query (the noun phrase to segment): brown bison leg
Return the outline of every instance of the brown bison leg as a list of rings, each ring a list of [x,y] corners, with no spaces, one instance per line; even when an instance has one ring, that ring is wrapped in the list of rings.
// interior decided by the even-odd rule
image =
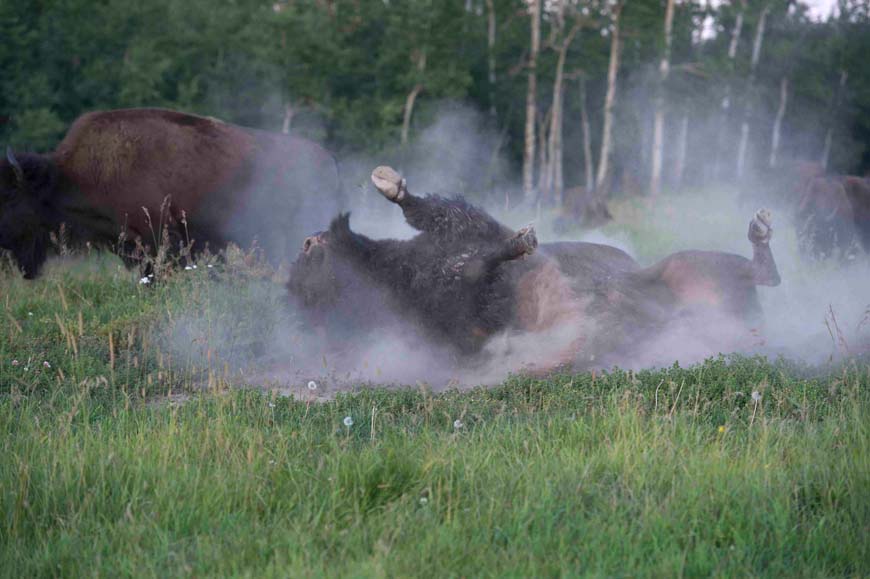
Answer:
[[[458,198],[449,199],[437,195],[415,196],[408,191],[406,180],[396,170],[386,166],[379,166],[372,173],[371,178],[374,185],[384,197],[400,206],[408,224],[417,230],[452,239],[476,239],[499,240],[507,239],[513,236],[514,232],[502,225],[484,211]]]
[[[772,236],[771,215],[767,209],[761,209],[756,214],[749,226],[748,237],[753,246],[752,273],[755,285],[776,286],[780,285],[781,279],[769,245],[770,240]]]

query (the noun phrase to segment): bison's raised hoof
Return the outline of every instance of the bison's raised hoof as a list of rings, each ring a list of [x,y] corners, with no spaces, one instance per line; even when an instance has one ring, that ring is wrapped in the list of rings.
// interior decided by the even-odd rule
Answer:
[[[380,193],[393,202],[400,202],[404,198],[406,191],[406,183],[399,173],[389,166],[379,166],[371,173],[371,180]]]
[[[772,236],[772,219],[770,211],[766,209],[759,209],[756,213],[749,226],[748,239],[754,244],[768,244]]]

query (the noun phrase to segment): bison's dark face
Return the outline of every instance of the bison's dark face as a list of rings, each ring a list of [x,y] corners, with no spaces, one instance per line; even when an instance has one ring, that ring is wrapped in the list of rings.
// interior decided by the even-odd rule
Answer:
[[[19,160],[10,149],[7,153],[6,159],[0,162],[0,248],[11,251],[26,278],[35,278],[45,260],[49,239],[50,222],[49,215],[51,211],[48,201],[54,186],[54,177],[46,161],[37,155],[25,155]]]
[[[328,231],[315,234],[305,239],[303,246],[296,260],[291,267],[287,287],[292,300],[306,325],[323,329],[348,337],[373,330],[383,323],[390,311],[388,293],[372,280],[370,276],[347,258],[336,246],[341,235],[340,229],[347,226],[347,220],[345,215],[335,220]]]
[[[340,259],[328,248],[327,233],[320,232],[305,239],[303,247],[291,268],[288,286],[290,293],[299,301],[299,305],[307,309],[319,309],[333,307],[341,297],[342,291],[350,282],[343,273],[346,268]]]

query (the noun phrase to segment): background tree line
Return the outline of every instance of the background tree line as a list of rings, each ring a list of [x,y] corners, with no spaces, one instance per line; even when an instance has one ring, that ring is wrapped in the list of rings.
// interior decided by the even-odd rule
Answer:
[[[322,141],[340,155],[407,148],[445,100],[464,103],[482,112],[499,137],[495,148],[509,159],[525,200],[559,204],[596,202],[611,192],[656,195],[662,188],[730,182],[797,160],[814,160],[832,171],[862,174],[870,169],[870,3],[866,0],[840,0],[836,16],[820,21],[809,18],[806,5],[794,0],[522,0],[152,0],[3,0],[0,4],[0,139],[20,149],[51,150],[74,118],[87,110],[139,106],[171,107],[270,130],[298,132]]]

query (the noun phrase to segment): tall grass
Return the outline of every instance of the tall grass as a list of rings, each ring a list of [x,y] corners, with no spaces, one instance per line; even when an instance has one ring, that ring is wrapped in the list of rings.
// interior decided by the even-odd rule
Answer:
[[[715,358],[692,368],[512,378],[498,388],[432,393],[424,387],[384,389],[361,387],[323,403],[279,397],[260,389],[227,389],[226,361],[258,364],[263,339],[275,324],[293,323],[280,315],[281,286],[246,256],[238,254],[143,285],[114,258],[100,255],[51,265],[42,279],[26,283],[7,269],[0,276],[0,577],[76,576],[646,576],[868,576],[870,566],[870,365],[857,359],[823,367],[759,358]],[[183,349],[173,348],[173,340],[196,342]],[[171,395],[179,391],[190,397],[181,405]]]
[[[317,406],[247,390],[202,395],[181,406],[132,404],[124,393],[98,397],[88,390],[65,396],[5,396],[0,404],[0,513],[0,567],[7,576],[88,575],[409,576],[582,574],[608,576],[739,575],[793,576],[866,575],[870,570],[870,544],[865,540],[870,516],[870,424],[867,368],[845,368],[837,376],[809,377],[803,369],[744,358],[728,364],[719,359],[691,369],[599,376],[558,376],[545,381],[517,378],[496,389],[431,395],[423,391],[363,390]]]

